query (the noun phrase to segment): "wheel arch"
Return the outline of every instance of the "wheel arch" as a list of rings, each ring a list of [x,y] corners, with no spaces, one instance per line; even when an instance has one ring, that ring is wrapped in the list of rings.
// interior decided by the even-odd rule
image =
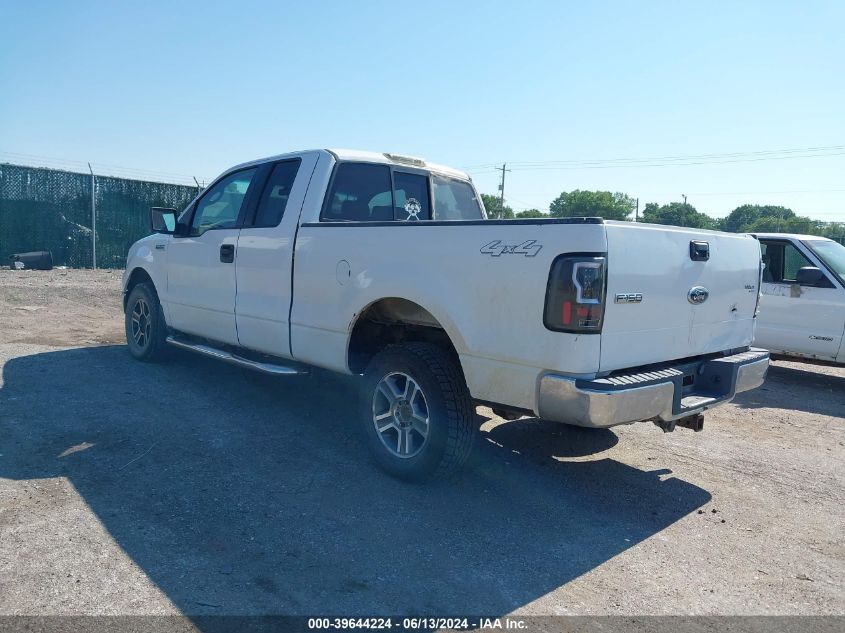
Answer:
[[[140,266],[133,269],[128,278],[123,293],[123,308],[125,312],[129,295],[134,287],[141,283],[149,283],[152,287],[158,299],[158,292],[152,277],[147,270]]]
[[[464,342],[451,322],[438,316],[432,311],[412,300],[402,297],[393,296],[380,298],[371,302],[358,311],[350,324],[346,355],[347,369],[354,374],[361,374],[373,356],[389,345],[413,341],[434,343],[450,352],[460,362],[460,354],[464,348]]]

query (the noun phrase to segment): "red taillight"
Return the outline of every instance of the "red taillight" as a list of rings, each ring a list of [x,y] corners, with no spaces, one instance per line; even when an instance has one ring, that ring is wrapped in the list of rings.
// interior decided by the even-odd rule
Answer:
[[[562,322],[565,326],[571,324],[572,303],[569,301],[565,301],[563,305],[562,316],[563,314]]]
[[[550,329],[560,331],[584,333],[597,333],[601,331],[606,291],[606,260],[604,256],[579,255],[575,256],[560,256],[553,262],[548,283],[544,316],[544,325]]]

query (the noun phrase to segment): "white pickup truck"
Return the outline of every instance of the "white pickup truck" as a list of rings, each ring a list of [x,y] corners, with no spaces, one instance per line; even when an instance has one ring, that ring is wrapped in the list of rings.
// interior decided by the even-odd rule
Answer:
[[[775,353],[809,359],[845,363],[845,246],[827,238],[806,235],[755,233],[760,243],[764,265],[761,303],[755,339],[755,343]]]
[[[362,408],[356,414],[379,465],[398,477],[420,480],[454,473],[468,455],[475,433],[474,404],[485,403],[507,417],[527,414],[580,426],[607,427],[650,419],[667,431],[679,426],[701,429],[704,411],[763,383],[769,360],[766,351],[751,349],[761,272],[760,249],[753,237],[588,218],[489,221],[469,176],[459,171],[401,155],[317,149],[240,164],[221,175],[177,217],[173,209],[152,209],[153,234],[138,241],[129,250],[124,281],[125,325],[129,351],[138,360],[158,359],[169,344],[269,373],[297,375],[312,365],[362,377]]]

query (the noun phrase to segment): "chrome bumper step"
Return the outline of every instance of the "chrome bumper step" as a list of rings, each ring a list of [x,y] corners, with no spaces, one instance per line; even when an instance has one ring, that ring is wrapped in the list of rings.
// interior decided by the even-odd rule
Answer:
[[[298,367],[273,363],[262,362],[245,358],[234,353],[205,344],[197,343],[172,335],[166,338],[167,343],[181,349],[191,351],[235,365],[272,375],[301,375],[309,373],[307,369]]]

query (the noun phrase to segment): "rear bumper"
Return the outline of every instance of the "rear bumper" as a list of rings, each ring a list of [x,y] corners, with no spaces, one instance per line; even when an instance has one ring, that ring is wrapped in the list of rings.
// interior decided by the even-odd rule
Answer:
[[[540,378],[538,412],[542,418],[580,426],[603,428],[647,420],[671,421],[696,414],[729,401],[737,394],[760,386],[764,381],[769,365],[769,353],[763,350],[752,348],[748,351],[720,358],[672,364],[654,370],[615,375],[606,378],[585,380],[547,373]]]

